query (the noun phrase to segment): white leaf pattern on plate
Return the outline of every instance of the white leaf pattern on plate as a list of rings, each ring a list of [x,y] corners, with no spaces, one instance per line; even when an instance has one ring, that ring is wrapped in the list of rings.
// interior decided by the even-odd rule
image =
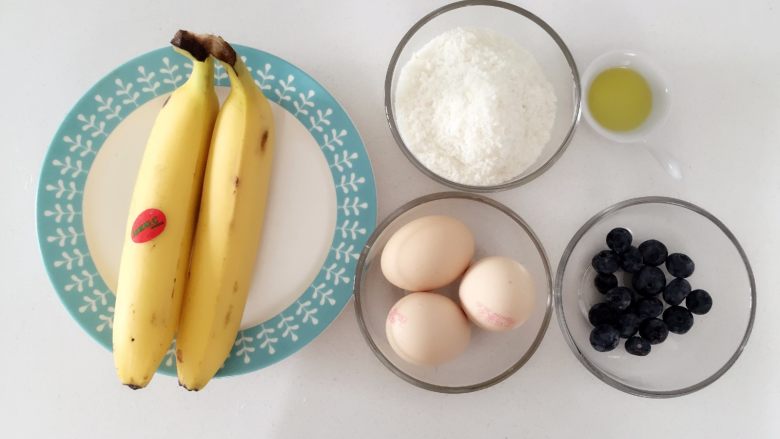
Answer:
[[[323,306],[326,302],[330,305],[335,305],[336,301],[331,297],[333,294],[333,289],[326,289],[327,287],[325,283],[322,283],[317,286],[313,288],[312,299],[319,299],[319,305]]]
[[[75,267],[73,266],[83,267],[85,258],[89,257],[89,253],[82,253],[80,249],[76,248],[72,249],[72,254],[65,251],[61,253],[62,259],[56,260],[53,264],[55,268],[61,267],[65,267],[66,270],[70,271]]]
[[[271,65],[266,63],[262,71],[256,69],[255,73],[259,76],[260,80],[256,80],[257,85],[264,91],[269,90],[273,87],[269,83],[269,81],[273,81],[276,76],[270,73],[271,69]]]
[[[365,228],[360,227],[359,221],[350,222],[350,220],[345,220],[341,226],[337,227],[337,230],[341,232],[342,239],[347,239],[348,237],[353,240],[357,240],[359,236],[366,235],[367,231]]]
[[[60,247],[64,247],[68,243],[73,246],[77,243],[79,237],[84,235],[82,233],[78,233],[74,227],[70,226],[66,230],[59,227],[55,230],[56,235],[52,235],[47,237],[47,242],[56,242]]]
[[[119,114],[122,108],[120,105],[113,106],[113,97],[104,98],[99,94],[94,97],[97,103],[102,104],[96,109],[100,113],[106,113],[104,116],[106,120],[117,119],[121,121],[123,118]]]
[[[162,60],[165,67],[158,69],[161,74],[167,75],[167,77],[163,79],[163,83],[170,85],[175,89],[183,79],[182,75],[176,73],[179,69],[179,65],[171,65],[170,61],[168,57],[164,57]]]
[[[364,177],[358,176],[354,173],[351,173],[348,180],[346,175],[342,174],[340,182],[336,187],[341,190],[345,194],[349,193],[351,189],[351,191],[358,191],[360,185],[362,185],[366,181]]]
[[[44,216],[53,218],[55,222],[59,224],[63,220],[69,223],[72,223],[77,215],[81,214],[81,211],[76,211],[72,203],[67,203],[64,209],[59,203],[55,203],[53,209],[54,210],[44,210]]]
[[[75,274],[71,274],[70,279],[73,282],[68,284],[64,287],[65,291],[72,291],[83,292],[86,286],[92,288],[94,285],[94,280],[98,273],[91,273],[86,270],[82,270],[80,275]]]
[[[79,151],[79,156],[84,157],[90,154],[96,154],[96,151],[92,148],[93,142],[91,139],[86,139],[82,141],[82,135],[80,134],[75,135],[75,140],[69,136],[63,136],[63,140],[65,143],[70,144],[69,150],[71,153],[74,152]]]
[[[280,313],[280,320],[276,327],[278,329],[284,329],[282,333],[282,337],[285,338],[289,337],[293,342],[297,341],[298,339],[296,332],[300,327],[300,325],[294,323],[294,317],[290,316],[286,316],[282,313]]]
[[[313,90],[309,90],[307,94],[301,93],[298,94],[298,100],[294,102],[295,113],[293,115],[297,117],[300,114],[304,115],[304,116],[309,114],[308,107],[313,107],[316,105],[310,100],[315,96],[315,92]]]
[[[313,117],[313,116],[309,118],[310,124],[309,131],[315,130],[321,133],[324,129],[323,125],[328,127],[331,123],[328,117],[332,115],[333,112],[331,108],[327,108],[324,112],[321,110],[316,110],[317,118]]]
[[[136,80],[138,83],[145,84],[141,90],[147,93],[151,93],[153,96],[157,96],[157,90],[160,86],[159,81],[153,81],[155,77],[155,73],[151,71],[147,73],[144,66],[138,66],[138,72],[140,75]]]
[[[304,302],[296,301],[298,308],[295,313],[296,316],[302,316],[301,322],[305,323],[309,322],[313,325],[317,325],[319,321],[314,315],[318,312],[318,308],[311,308],[311,302],[309,301]]]
[[[349,263],[352,260],[357,260],[359,257],[359,253],[355,251],[354,244],[350,244],[349,246],[345,248],[346,244],[345,242],[341,242],[338,246],[332,249],[335,253],[336,260],[341,260],[343,259],[345,263]]]
[[[335,151],[336,146],[334,145],[342,146],[344,145],[343,138],[347,135],[347,131],[344,129],[337,131],[336,129],[332,129],[329,137],[328,133],[323,135],[323,143],[320,148],[327,149],[332,152]]]
[[[47,184],[45,187],[46,191],[55,192],[55,197],[58,199],[64,197],[68,200],[73,200],[76,195],[83,192],[76,188],[75,182],[71,181],[68,183],[67,188],[63,180],[59,179],[55,185],[51,184]]]
[[[361,202],[360,198],[356,196],[355,198],[345,197],[343,203],[338,207],[343,211],[344,215],[348,216],[353,215],[359,215],[361,210],[368,208],[368,203],[364,202]]]
[[[108,291],[101,291],[97,289],[93,289],[93,297],[86,295],[82,297],[85,304],[79,307],[79,312],[82,313],[86,312],[88,310],[94,313],[98,311],[98,305],[105,306],[108,304],[107,296],[112,293]]]
[[[133,91],[133,83],[124,83],[121,78],[117,78],[114,82],[117,88],[116,92],[115,92],[117,96],[123,96],[122,103],[126,105],[132,103],[136,107],[138,107],[138,100],[140,93],[136,91]]]
[[[346,267],[340,266],[336,263],[332,263],[331,265],[326,268],[322,268],[325,272],[325,277],[326,281],[331,281],[337,286],[342,283],[349,283],[350,281],[349,277],[345,275]]]
[[[85,172],[81,160],[76,160],[73,163],[70,156],[67,156],[61,161],[57,159],[52,160],[52,165],[60,169],[60,175],[64,175],[70,173],[70,178],[76,178],[83,172]]]
[[[240,348],[235,352],[235,356],[241,357],[243,362],[247,365],[251,360],[249,354],[254,352],[255,348],[250,344],[253,339],[245,335],[244,336],[244,331],[239,331],[234,346]]]
[[[94,114],[87,116],[83,114],[78,114],[76,119],[82,123],[81,130],[85,132],[90,131],[89,135],[94,138],[100,136],[107,137],[107,134],[105,130],[106,126],[105,121],[98,121],[97,116]]]
[[[270,328],[266,328],[264,324],[261,324],[261,331],[254,337],[258,340],[261,340],[259,347],[266,350],[269,355],[272,355],[276,352],[274,346],[279,340],[277,337],[272,337],[276,329]]]
[[[292,100],[288,93],[296,91],[296,87],[291,84],[294,80],[294,75],[288,75],[286,80],[279,80],[278,83],[281,89],[274,89],[274,93],[277,97],[277,102],[279,103]]]
[[[108,314],[101,314],[97,317],[101,323],[96,326],[96,330],[101,333],[105,328],[113,329],[113,318],[114,308],[115,307],[111,306],[107,308]]]
[[[341,157],[338,153],[333,156],[333,161],[330,167],[335,167],[338,172],[343,172],[347,168],[351,169],[353,165],[352,162],[359,157],[356,152],[350,152],[345,150],[341,152]]]

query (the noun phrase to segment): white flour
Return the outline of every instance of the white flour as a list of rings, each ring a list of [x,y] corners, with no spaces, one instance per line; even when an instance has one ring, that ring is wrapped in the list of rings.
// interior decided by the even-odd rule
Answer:
[[[458,183],[483,186],[503,183],[519,175],[535,162],[549,139],[555,118],[556,98],[552,87],[532,54],[507,38],[489,30],[455,28],[436,37],[415,53],[401,71],[396,90],[396,110],[399,129],[405,143],[417,159],[434,173]]]

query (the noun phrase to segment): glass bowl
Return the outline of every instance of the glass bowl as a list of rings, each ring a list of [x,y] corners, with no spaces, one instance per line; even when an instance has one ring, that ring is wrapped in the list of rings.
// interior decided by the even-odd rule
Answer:
[[[380,224],[369,239],[360,256],[354,284],[355,308],[360,329],[368,345],[382,363],[395,374],[410,383],[428,390],[446,393],[463,393],[479,390],[501,382],[522,367],[532,356],[541,342],[549,323],[552,306],[552,277],[548,261],[542,245],[530,227],[515,213],[500,203],[479,195],[457,192],[445,192],[421,197],[401,206]],[[465,352],[455,359],[439,366],[419,366],[405,362],[391,348],[386,338],[385,327],[386,318],[391,307],[407,293],[389,283],[381,272],[379,259],[386,242],[400,227],[417,218],[435,214],[449,215],[464,222],[474,234],[476,243],[475,260],[492,255],[509,257],[523,264],[531,274],[536,287],[536,303],[530,318],[517,329],[499,333],[481,330],[472,324],[471,342]],[[442,293],[456,301],[458,281],[431,294]]]
[[[653,157],[672,178],[679,180],[683,177],[681,164],[663,144],[653,140],[653,136],[658,133],[669,115],[671,106],[671,90],[667,76],[661,68],[647,55],[631,50],[616,50],[605,53],[593,60],[583,73],[582,78],[584,103],[583,114],[591,128],[606,139],[623,144],[635,144],[640,145],[649,152]],[[652,110],[647,120],[634,130],[623,132],[613,131],[603,127],[596,121],[591,112],[588,98],[593,81],[599,74],[608,69],[616,67],[623,67],[632,69],[639,73],[649,84],[652,94]]]
[[[754,322],[756,299],[755,281],[747,256],[733,234],[712,214],[691,203],[667,197],[643,197],[620,202],[595,215],[578,230],[563,253],[556,276],[554,295],[558,320],[565,338],[575,355],[588,370],[604,382],[622,391],[639,396],[660,398],[680,396],[700,390],[715,381],[731,367],[746,345]],[[670,254],[677,252],[688,254],[695,263],[695,271],[688,279],[693,289],[705,289],[713,298],[713,308],[706,315],[694,315],[694,325],[685,335],[671,334],[663,343],[653,346],[649,356],[639,357],[628,354],[623,347],[625,339],[611,352],[596,352],[589,343],[590,325],[587,315],[589,308],[603,297],[593,286],[595,274],[590,262],[594,254],[606,248],[605,237],[613,227],[623,227],[632,231],[635,246],[647,239],[657,239],[666,245]],[[672,279],[662,266],[668,280]],[[627,282],[629,275],[622,275]]]
[[[570,142],[581,115],[581,90],[579,74],[571,53],[559,35],[544,21],[529,11],[508,3],[490,0],[467,0],[446,5],[426,15],[411,27],[398,44],[391,58],[385,80],[385,110],[391,133],[402,151],[411,162],[428,177],[455,189],[472,192],[494,192],[519,186],[532,180],[549,169],[563,153]],[[455,27],[488,28],[516,41],[533,54],[553,87],[557,100],[556,117],[550,139],[536,161],[521,174],[506,182],[497,185],[483,186],[466,185],[446,179],[430,170],[418,160],[405,144],[396,122],[395,109],[395,93],[397,80],[403,67],[414,53],[436,36]]]
[[[646,143],[650,135],[661,127],[669,115],[671,104],[671,90],[666,74],[648,55],[631,50],[616,50],[605,53],[593,60],[585,70],[582,77],[583,93],[586,102],[593,82],[600,73],[611,68],[622,67],[631,69],[637,72],[648,82],[652,95],[652,109],[648,118],[638,127],[632,130],[623,132],[613,131],[603,127],[595,119],[590,110],[589,104],[583,105],[584,118],[595,131],[605,138],[618,143]]]

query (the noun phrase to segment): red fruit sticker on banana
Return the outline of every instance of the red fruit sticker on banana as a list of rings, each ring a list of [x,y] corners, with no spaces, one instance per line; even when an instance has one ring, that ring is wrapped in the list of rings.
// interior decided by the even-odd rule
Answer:
[[[164,230],[166,226],[166,216],[161,210],[151,208],[153,209],[147,209],[140,213],[135,220],[132,226],[131,233],[132,240],[136,243],[142,243],[150,241],[161,234]]]

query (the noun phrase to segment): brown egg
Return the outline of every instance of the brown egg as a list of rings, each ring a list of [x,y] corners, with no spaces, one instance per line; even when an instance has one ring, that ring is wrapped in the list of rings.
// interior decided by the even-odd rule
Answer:
[[[530,316],[534,310],[536,293],[533,279],[525,267],[512,259],[504,257],[488,257],[478,261],[470,267],[462,279],[459,289],[459,295],[462,307],[471,321],[481,328],[494,331],[501,331],[513,329],[523,324]]]
[[[470,340],[470,324],[458,305],[446,296],[434,293],[411,293],[402,298],[391,308],[386,321],[386,335],[391,348],[405,361],[420,365],[437,365],[452,360],[465,350]]]
[[[445,286],[458,278],[467,268],[474,254],[474,236],[465,224],[452,217],[438,215],[418,218],[406,224],[394,233],[385,246],[381,256],[381,269],[388,281],[400,288],[410,291],[428,291]]]

